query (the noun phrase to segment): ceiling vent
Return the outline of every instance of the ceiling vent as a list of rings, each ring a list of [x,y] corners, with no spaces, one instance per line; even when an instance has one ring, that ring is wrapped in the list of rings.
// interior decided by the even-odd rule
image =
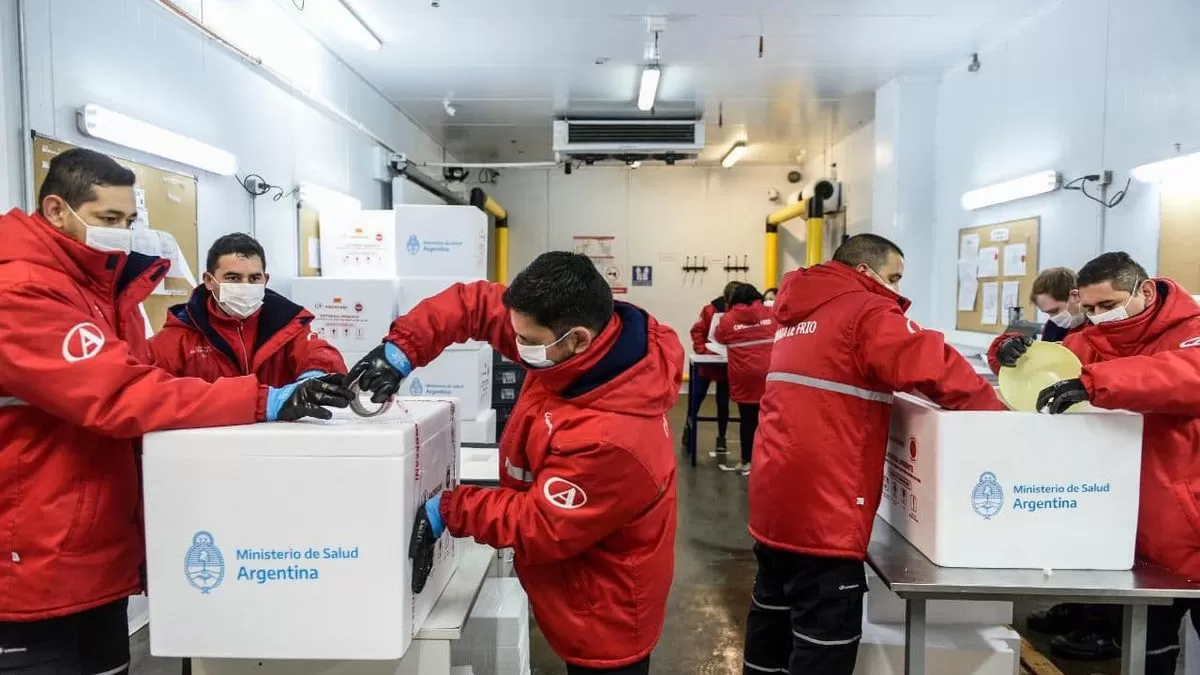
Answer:
[[[590,120],[570,119],[554,121],[553,126],[553,149],[559,161],[570,158],[593,159],[601,160],[611,158],[623,159],[660,158],[686,159],[695,157],[704,147],[704,124],[695,120]]]

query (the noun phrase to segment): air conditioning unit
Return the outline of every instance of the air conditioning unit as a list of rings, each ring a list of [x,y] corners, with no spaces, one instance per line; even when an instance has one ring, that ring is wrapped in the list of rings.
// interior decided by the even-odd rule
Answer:
[[[612,158],[628,160],[637,159],[662,159],[670,161],[693,158],[704,149],[704,123],[696,120],[592,120],[566,119],[553,122],[553,149],[558,161],[574,158],[600,160]]]

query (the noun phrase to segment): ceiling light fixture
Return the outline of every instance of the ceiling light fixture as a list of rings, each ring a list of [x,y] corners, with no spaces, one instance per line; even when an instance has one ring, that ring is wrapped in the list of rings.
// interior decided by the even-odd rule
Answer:
[[[732,168],[743,156],[747,149],[746,141],[736,141],[731,147],[724,156],[721,161],[721,165],[727,169]]]
[[[650,111],[655,105],[658,89],[661,77],[661,68],[657,65],[652,65],[644,68],[642,72],[637,107],[642,111]]]
[[[302,12],[309,15],[315,25],[328,27],[346,39],[355,42],[367,51],[379,51],[383,43],[350,6],[343,0],[306,0]]]
[[[961,204],[964,209],[973,210],[1051,192],[1061,187],[1061,176],[1057,171],[1047,170],[964,193],[961,198]]]
[[[1195,180],[1200,179],[1200,151],[1192,153],[1141,165],[1133,169],[1131,173],[1133,178],[1141,182],[1156,183],[1187,179]]]
[[[80,131],[86,135],[145,152],[220,175],[234,175],[237,170],[237,157],[231,153],[148,123],[107,109],[95,104],[86,104],[77,111],[77,125]]]

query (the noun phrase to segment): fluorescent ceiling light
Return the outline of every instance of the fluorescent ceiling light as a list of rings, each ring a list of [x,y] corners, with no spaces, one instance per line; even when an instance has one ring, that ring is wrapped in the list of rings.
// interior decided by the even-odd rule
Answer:
[[[962,195],[961,202],[964,209],[973,210],[1050,192],[1061,187],[1061,175],[1056,171],[1048,170],[967,192]]]
[[[1183,179],[1200,180],[1200,151],[1190,154],[1146,164],[1134,168],[1131,173],[1133,178],[1142,182],[1155,183]]]
[[[77,122],[80,131],[86,135],[145,152],[220,175],[234,175],[238,169],[236,155],[193,139],[107,109],[95,104],[88,104],[78,109]]]
[[[637,107],[643,111],[650,111],[654,106],[661,77],[661,70],[659,66],[656,65],[652,66],[647,66],[642,72]]]
[[[345,0],[306,0],[301,11],[317,26],[327,27],[344,38],[354,42],[368,51],[377,51],[381,49],[382,43],[359,16],[346,4]]]
[[[302,204],[318,211],[340,210],[345,211],[357,211],[362,209],[360,200],[340,192],[306,181],[301,181],[298,190],[298,196]]]
[[[733,167],[743,156],[747,149],[745,141],[738,141],[733,144],[721,161],[722,166],[727,169]]]

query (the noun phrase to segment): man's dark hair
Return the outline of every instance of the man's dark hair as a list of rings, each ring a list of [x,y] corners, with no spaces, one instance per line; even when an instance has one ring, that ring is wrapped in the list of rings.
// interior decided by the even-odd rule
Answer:
[[[873,234],[859,234],[850,237],[839,246],[833,256],[833,260],[854,267],[860,264],[867,264],[871,269],[878,271],[886,265],[889,253],[894,253],[903,258],[904,253],[895,243],[883,237]]]
[[[1065,267],[1056,267],[1044,270],[1037,276],[1032,286],[1030,297],[1031,303],[1039,295],[1049,295],[1052,299],[1062,302],[1069,301],[1069,293],[1077,288],[1077,274],[1072,270]]]
[[[1123,251],[1104,253],[1090,261],[1081,268],[1077,275],[1078,286],[1082,287],[1110,281],[1114,289],[1131,293],[1135,291],[1140,283],[1150,278],[1143,267],[1133,260],[1129,254]]]
[[[526,268],[515,277],[503,296],[505,307],[528,316],[560,337],[574,327],[581,326],[598,333],[604,329],[613,315],[614,303],[611,288],[591,259],[583,255],[562,251],[554,251],[540,255]]]
[[[754,285],[742,282],[734,289],[729,298],[729,302],[730,306],[743,305],[741,304],[749,305],[763,300],[763,295],[759,293]]]
[[[261,260],[265,272],[267,263],[264,248],[255,238],[243,233],[234,233],[220,236],[212,245],[207,254],[206,267],[208,274],[214,274],[219,264],[220,258],[226,255],[237,255],[248,258],[257,257]]]
[[[50,161],[46,176],[38,195],[38,210],[40,214],[45,198],[52,195],[61,197],[73,210],[82,204],[96,199],[94,187],[129,187],[135,185],[136,177],[133,171],[123,167],[110,157],[101,153],[82,148],[73,148],[56,156]]]

